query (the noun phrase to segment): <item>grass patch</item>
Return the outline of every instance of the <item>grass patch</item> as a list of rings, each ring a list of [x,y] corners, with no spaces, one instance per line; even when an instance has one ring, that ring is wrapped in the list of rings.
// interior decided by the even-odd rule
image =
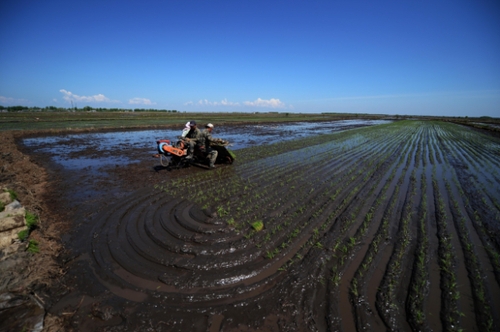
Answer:
[[[0,212],[4,211],[5,208],[5,204],[4,203],[0,201]]]
[[[262,221],[260,220],[253,222],[251,225],[256,232],[261,231],[264,227],[264,225]]]
[[[34,240],[29,240],[29,245],[28,243],[27,251],[34,254],[39,253],[40,250],[38,246],[38,242]]]
[[[24,241],[28,238],[29,234],[29,230],[27,229],[25,229],[18,232],[18,236],[19,240]]]
[[[30,231],[34,229],[36,227],[38,220],[37,216],[34,214],[28,211],[27,210],[25,215],[26,225]]]
[[[18,195],[17,194],[14,190],[9,189],[5,189],[5,192],[8,192],[10,196],[10,197],[13,201],[17,199]]]
[[[26,211],[25,216],[25,220],[27,228],[18,232],[18,236],[19,240],[24,241],[28,238],[31,232],[32,231],[36,228],[38,221],[38,217],[34,214],[28,211]],[[31,241],[35,241],[30,239],[30,243],[31,245]]]

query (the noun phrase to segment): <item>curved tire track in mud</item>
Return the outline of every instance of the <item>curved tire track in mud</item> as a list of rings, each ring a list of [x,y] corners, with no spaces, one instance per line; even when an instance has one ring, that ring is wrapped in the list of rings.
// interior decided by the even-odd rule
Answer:
[[[500,214],[500,144],[498,140],[449,123],[406,121],[239,151],[236,164],[210,172],[195,172],[137,192],[98,217],[93,231],[92,250],[99,279],[117,295],[138,301],[159,299],[168,305],[180,304],[199,310],[216,306],[222,315],[226,315],[230,307],[258,303],[274,316],[278,330],[444,330],[477,329],[492,331],[500,327],[500,317],[495,310],[500,304],[500,248],[498,243]],[[218,317],[220,326],[236,327],[235,322]],[[264,224],[263,231],[254,225]]]
[[[100,277],[120,287],[154,296],[160,296],[172,303],[187,303],[204,302],[212,304],[239,301],[249,296],[254,296],[272,286],[275,282],[277,269],[276,264],[255,255],[252,247],[249,251],[244,246],[237,249],[234,244],[243,237],[229,229],[225,223],[215,222],[213,218],[194,204],[182,199],[176,199],[158,191],[141,190],[128,199],[121,202],[98,220],[93,232],[92,251],[99,268]]]

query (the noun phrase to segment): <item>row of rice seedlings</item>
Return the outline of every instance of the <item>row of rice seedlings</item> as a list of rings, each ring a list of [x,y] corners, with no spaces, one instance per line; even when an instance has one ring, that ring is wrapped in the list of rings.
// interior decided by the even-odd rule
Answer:
[[[317,224],[317,222],[322,220],[317,218],[321,215],[326,206],[330,204],[327,198],[326,202],[324,199],[321,201],[324,201],[323,205],[313,204],[309,204],[305,205],[297,210],[294,214],[290,215],[291,219],[296,218],[298,214],[302,214],[307,206],[309,211],[314,211],[313,213],[309,212],[310,215],[308,221],[304,223],[295,227],[293,231],[289,233],[285,241],[281,242],[281,245],[272,251],[268,251],[267,256],[269,258],[273,258],[277,254],[283,249],[287,248],[303,231],[311,222]],[[350,191],[350,195],[354,195],[358,193],[359,188],[357,187]],[[337,207],[336,211],[343,208],[344,205],[350,199],[344,199],[344,204],[341,204]],[[326,196],[330,195],[328,190],[325,194],[321,193],[317,194],[320,196]],[[312,246],[311,239],[304,246]],[[330,217],[336,213],[332,213],[327,219],[327,220],[332,218]],[[317,244],[318,247],[322,248],[321,244]],[[375,171],[366,169],[367,172],[371,171]],[[317,230],[318,234],[319,236],[319,230]],[[319,197],[317,200],[321,200]],[[316,201],[314,198],[312,201]],[[313,237],[314,240],[314,234]]]
[[[331,267],[330,274],[330,281],[328,284],[329,304],[330,318],[328,322],[330,329],[335,330],[340,329],[341,325],[339,320],[334,318],[337,314],[335,304],[343,274],[344,268],[348,257],[352,257],[354,253],[353,249],[362,240],[361,236],[365,237],[365,231],[368,220],[374,221],[370,216],[364,220],[365,223],[361,225],[355,235],[350,237],[346,235],[350,226],[354,222],[347,223],[347,227],[342,227],[342,232],[335,237],[333,241],[329,246],[333,252],[332,256],[328,257],[327,261],[334,259],[333,264],[327,264]],[[392,182],[394,178],[404,161],[412,157],[400,152],[408,150],[408,146],[404,146],[398,145],[391,156],[400,156],[399,161],[395,160],[390,161],[390,164],[385,164],[382,169],[387,169],[389,174],[378,177],[384,179],[385,183],[381,190],[378,191],[375,204],[386,201],[386,197],[390,186],[394,187],[391,196],[391,200],[388,202],[389,206],[385,211],[390,211],[394,208],[398,198],[400,188]],[[382,245],[385,238],[384,232],[378,232],[374,239],[375,247],[377,248]],[[386,213],[381,221],[382,225],[378,227],[388,230],[390,220],[388,216],[392,213]],[[397,127],[399,132],[406,132],[406,125]],[[373,185],[378,186],[381,182],[377,179],[371,179]],[[394,132],[386,133],[386,137],[395,137]],[[401,141],[409,143],[408,137],[404,137]],[[351,219],[354,220],[356,215],[354,211],[351,215]]]
[[[366,174],[363,178],[363,182],[368,182],[368,179],[371,179],[372,185],[367,195],[367,197],[371,196],[375,189],[379,179],[381,179],[383,174],[377,171],[380,169],[387,169],[386,163],[392,154],[385,150],[383,156],[378,162],[375,167],[371,165],[374,165],[374,160],[368,163],[368,170]],[[351,203],[353,195],[358,189],[357,187],[350,191],[352,197],[345,197],[340,203],[334,213],[330,214],[321,227],[321,229],[327,229],[331,221],[337,217],[337,214],[347,206],[347,204]],[[382,191],[384,191],[388,188],[391,179],[395,174],[398,167],[394,167],[388,180]],[[347,231],[352,223],[347,222],[342,225],[341,232],[343,233]],[[338,188],[330,197],[331,201],[335,201],[338,195]],[[337,237],[338,241],[334,246],[334,253],[340,242],[340,237]],[[376,204],[380,204],[382,200],[381,201],[380,197],[384,197],[379,195],[376,201]],[[377,178],[372,178],[374,174],[378,172],[380,174]],[[387,150],[391,150],[391,146],[387,146]],[[354,221],[354,218],[350,218],[351,221]]]
[[[488,140],[484,137],[478,134],[473,137],[474,138],[468,140],[460,139],[456,139],[453,144],[457,149],[459,148],[461,153],[475,170],[481,174],[491,183],[498,182],[498,180],[494,175],[500,167],[500,162],[491,146],[492,143],[487,144]],[[456,136],[460,138],[464,136],[455,130]]]
[[[457,140],[453,140],[453,142],[449,144],[444,147],[448,152],[452,154],[455,160],[449,160],[450,163],[454,161],[455,163],[462,162],[459,166],[460,168],[468,170],[472,166],[475,170],[475,172],[468,171],[469,173],[480,174],[482,178],[486,178],[488,182],[492,181],[492,178],[488,178],[489,172],[485,170],[482,166],[485,162],[484,157],[465,159],[468,153],[462,151],[462,147],[468,145],[470,142],[464,142]],[[492,190],[498,193],[498,189],[496,185],[497,181],[493,183],[495,185],[484,186],[484,182],[479,183],[473,176],[472,180],[476,181],[476,188],[482,187],[483,191],[487,193],[487,196],[494,197],[497,195],[491,193]],[[494,155],[493,151],[489,150],[484,150],[484,155]],[[457,153],[457,151],[461,151],[462,153]]]
[[[376,233],[367,250],[350,284],[349,293],[351,303],[356,307],[360,305],[365,301],[363,292],[359,288],[366,280],[368,278],[370,269],[374,266],[376,257],[384,243],[384,240],[388,237],[389,223],[389,216],[395,206],[399,192],[400,186],[396,186],[389,204],[386,208]],[[382,199],[377,199],[367,215],[365,216],[365,220],[369,222],[377,211],[382,208]],[[366,321],[366,317],[360,317],[360,316],[365,316],[365,312],[362,308],[361,310],[354,310],[358,329],[363,329],[364,324],[362,322]],[[339,277],[334,276],[334,285],[338,286],[340,281]],[[385,197],[385,193],[381,197]],[[388,186],[384,188],[387,190]]]
[[[265,178],[259,180],[266,183],[266,187],[271,187],[276,185],[276,181],[283,179],[283,175],[287,177],[288,181],[293,179],[295,175],[289,174],[276,174],[280,176],[273,177],[274,174],[278,172],[283,172],[284,167],[274,167],[270,171],[269,168],[259,173],[260,175],[264,174]],[[254,200],[251,196],[247,203],[259,204],[263,202],[257,200],[263,197],[269,197],[265,192],[266,188],[261,188],[256,186],[255,191],[259,191],[254,193]],[[237,186],[231,185],[231,187],[234,190],[229,192],[228,191],[229,197],[217,197],[224,201],[236,193],[234,189]],[[302,174],[299,169],[295,171],[295,172],[298,177]],[[272,182],[266,181],[268,179],[276,179]],[[290,164],[290,161],[286,162]],[[203,195],[206,197],[208,195]]]
[[[363,280],[366,273],[370,268],[374,258],[379,249],[381,244],[382,236],[387,235],[387,228],[389,219],[386,217],[381,224],[378,231],[370,245],[360,266],[356,272],[355,276],[351,284],[362,284],[362,280]],[[359,299],[360,295],[359,292],[351,292],[353,303],[359,303]],[[411,160],[411,155],[412,154],[408,153],[407,162],[405,167],[402,173],[406,172],[410,166],[408,161]],[[378,209],[381,204],[382,200],[381,199],[377,199],[372,209]],[[400,178],[397,187],[396,192],[399,193],[399,189],[403,178]],[[418,147],[415,154],[421,153]],[[418,138],[416,143],[415,141],[412,145],[418,144]],[[383,193],[380,197],[384,197]],[[395,200],[394,202],[391,204],[395,204]],[[414,174],[411,176],[414,177]],[[419,130],[419,134],[421,133]]]
[[[430,131],[431,131],[430,126],[425,126],[425,131],[423,146],[423,147],[422,159],[424,170],[430,162],[429,156],[430,152],[429,153]]]
[[[416,193],[416,179],[414,170],[410,176],[409,195],[406,199],[394,249],[386,269],[386,272],[382,282],[381,287],[377,293],[377,298],[376,305],[381,316],[389,329],[393,330],[402,328],[397,325],[396,317],[402,315],[401,309],[398,305],[397,296],[397,291],[401,284],[404,266],[404,262],[407,257],[410,243],[412,237],[410,234],[410,223],[412,220],[413,200]],[[400,184],[403,182],[401,177]]]
[[[278,230],[280,231],[285,228],[291,224],[291,222],[286,220],[280,224],[276,225],[271,232],[266,234],[264,238],[263,237],[264,242],[269,242],[271,239],[271,235],[274,235]],[[289,195],[287,195],[288,201],[296,202],[300,201],[300,198],[303,197],[303,192],[296,190],[292,190],[295,188],[291,188],[293,196],[295,196],[299,199],[294,199]],[[286,215],[291,219],[296,218],[299,214],[303,214],[305,211],[305,206],[297,208],[297,209],[294,213]],[[308,176],[313,184],[317,171],[321,171],[321,167],[314,168],[314,172],[309,172]],[[273,257],[279,253],[279,249],[275,249],[268,252],[267,257]],[[295,238],[299,233],[297,228],[291,233],[296,235]],[[317,214],[322,211],[321,210],[314,212]],[[282,249],[284,248],[283,246],[284,242],[281,245]],[[292,209],[294,205],[292,202]],[[293,181],[294,184],[297,181]],[[283,221],[282,217],[280,221]],[[314,206],[311,208],[315,208]],[[269,210],[263,209],[267,211]]]
[[[421,175],[421,193],[422,193],[419,210],[418,237],[413,264],[413,274],[406,302],[406,306],[408,314],[408,321],[414,330],[425,330],[425,325],[426,317],[424,309],[429,287],[428,286],[429,275],[428,268],[429,245],[427,225],[427,192],[427,181],[425,171]]]
[[[347,234],[350,228],[356,221],[356,217],[363,206],[357,204],[355,209],[343,224],[339,235],[331,246],[332,255],[329,259],[335,259],[336,261],[331,270],[332,277],[331,280],[335,287],[339,286],[341,275],[341,270],[346,262],[347,258],[353,254],[352,249],[358,244],[360,239],[366,232],[366,224],[361,226],[363,230],[359,232],[356,232],[354,236],[348,237]],[[342,202],[344,204],[340,207],[344,208],[349,204],[354,204],[352,199],[354,195],[352,196]],[[370,212],[370,218],[365,217],[364,222],[368,219],[371,221],[372,212]]]
[[[432,165],[436,164],[435,163],[435,152],[434,147],[436,146],[436,142],[434,126],[433,125],[431,130],[430,128],[430,132],[428,138],[428,142],[427,147],[429,162]]]
[[[418,256],[417,269],[421,271],[422,274],[426,273],[425,264],[426,258],[428,254],[426,252],[428,246],[428,242],[424,234],[424,240],[420,250],[416,251],[421,253]],[[425,321],[425,317],[423,313],[423,296],[418,297],[422,299],[421,304],[414,307],[420,307],[420,309],[415,310],[416,321],[422,323]],[[414,294],[418,294],[422,295],[419,289],[426,288],[427,278],[425,275],[419,280],[421,280],[420,287],[414,290]],[[421,233],[425,234],[426,225],[425,224],[426,214],[424,205],[424,213],[422,218],[421,216],[420,226],[421,224]],[[340,280],[341,275],[334,274],[332,281],[337,283],[341,281]],[[423,197],[424,203],[427,198],[425,194],[425,190],[423,189],[424,196]],[[425,188],[425,184],[426,180],[423,180],[423,184]],[[409,302],[414,303],[414,301],[409,300]],[[425,176],[425,174],[422,175]]]
[[[481,331],[494,331],[492,312],[491,314],[491,307],[486,297],[486,288],[481,267],[477,256],[474,249],[474,245],[471,240],[470,237],[466,219],[461,210],[459,204],[452,196],[453,195],[450,184],[447,181],[446,185],[452,204],[452,213],[453,213],[458,235],[464,254],[465,262],[469,275],[473,297],[476,308],[476,313],[477,323],[481,329]]]
[[[500,160],[496,157],[498,156],[492,148],[492,144],[498,147],[498,142],[495,142],[493,138],[486,136],[481,133],[475,132],[474,135],[470,135],[469,130],[464,130],[463,128],[453,124],[445,124],[449,127],[447,132],[453,136],[453,141],[462,144],[469,154],[473,156],[472,160],[481,160],[483,165],[487,166],[489,170],[494,171],[500,167]]]
[[[365,127],[331,134],[324,134],[301,139],[283,142],[278,144],[266,145],[258,149],[253,148],[247,148],[238,150],[238,160],[240,160],[242,164],[267,157],[281,154],[292,151],[298,150],[311,145],[316,145],[334,140],[340,144],[344,141],[352,138],[357,133],[361,131],[369,130],[369,128]],[[359,140],[357,144],[361,143]]]
[[[316,240],[319,235],[319,231],[316,227],[316,232],[308,242],[306,245],[312,246],[313,244],[317,247],[321,248],[322,247],[321,243],[317,243]],[[372,162],[367,164],[368,168],[366,169],[361,169],[359,173],[368,172],[368,174],[371,172],[375,172],[375,169],[372,169],[371,166],[373,164]],[[315,219],[320,216],[323,209],[323,207],[315,207],[316,212],[311,217]],[[295,238],[300,232],[300,229],[296,228],[291,234],[291,238]],[[268,252],[268,257],[273,257],[280,251],[275,249],[273,252]],[[327,218],[327,222],[323,223],[321,229],[326,229],[325,225],[331,220],[331,216],[335,214],[329,214],[331,215]],[[281,243],[281,248],[287,247],[290,242],[290,238],[289,240]],[[356,188],[350,193],[354,194],[360,188]],[[350,200],[344,200],[344,204],[348,202]],[[356,177],[350,179],[352,180],[358,178]],[[338,207],[342,208],[342,204]],[[372,192],[374,188],[370,191]]]
[[[415,167],[419,167],[421,160],[422,153],[423,135],[423,128],[425,127],[420,126],[418,127],[418,131],[419,132],[415,133],[416,139],[416,143],[415,141],[416,148],[417,148],[415,153],[414,160]]]
[[[466,210],[469,217],[472,221],[475,229],[487,252],[493,267],[498,284],[500,281],[500,256],[499,251],[495,246],[495,234],[488,231],[488,228],[483,221],[484,217],[477,211],[494,211],[495,207],[489,204],[488,200],[483,191],[479,187],[479,185],[475,177],[461,177],[460,180],[452,179],[464,199]],[[476,194],[481,192],[481,198]]]
[[[336,259],[337,257],[337,263],[332,267],[331,274],[332,275],[331,280],[333,284],[335,290],[339,285],[342,274],[342,268],[344,265],[347,257],[351,255],[351,250],[354,246],[359,240],[354,237],[345,238],[345,234],[352,223],[346,223],[342,230],[343,236],[338,236],[336,241],[334,242],[332,250]],[[394,165],[390,174],[386,181],[386,183],[380,192],[379,197],[385,197],[386,193],[396,174],[398,169],[404,161],[406,159],[401,157],[398,163]],[[396,186],[395,190],[399,192],[399,186]],[[365,234],[357,233],[358,237]],[[376,201],[376,204],[380,204],[381,201]],[[409,144],[409,140],[407,140],[405,144]],[[407,150],[403,146],[402,151]],[[354,220],[353,216],[350,220]],[[344,243],[342,246],[342,241]],[[340,239],[344,238],[344,240]]]
[[[470,178],[465,181],[471,182],[475,182],[474,187],[481,195],[473,194],[472,197],[472,201],[467,200],[466,204],[472,203],[476,208],[479,204],[486,209],[489,213],[494,215],[494,219],[498,222],[500,222],[500,203],[497,198],[490,192],[493,191],[486,188],[496,187],[491,185],[487,186],[483,183],[478,183],[476,179]],[[492,218],[490,215],[488,218]],[[467,190],[470,191],[470,188]]]
[[[484,160],[484,157],[480,156],[477,157],[478,159],[472,157],[470,148],[469,143],[460,141],[455,141],[448,146],[446,146],[450,148],[455,151],[455,155],[457,158],[465,160],[465,164],[469,167],[473,168],[474,171],[479,174],[483,173],[482,165],[477,164],[475,160]]]
[[[438,246],[439,264],[441,272],[441,287],[443,290],[442,295],[443,297],[441,315],[445,330],[453,331],[460,331],[460,319],[463,314],[458,307],[458,302],[460,295],[458,288],[456,272],[454,269],[454,249],[451,242],[451,236],[447,228],[450,223],[449,217],[446,211],[445,203],[442,197],[436,177],[435,168],[434,171],[432,181],[436,208],[436,217],[438,233]]]
[[[465,194],[460,183],[456,180],[455,185],[457,186],[460,193],[464,199],[465,207],[468,215],[473,225],[476,232],[481,240],[483,247],[487,253],[491,263],[498,283],[500,284],[500,256],[499,252],[495,247],[488,233],[483,224],[483,219],[477,210],[473,210],[470,204],[469,205],[469,200]]]
[[[500,191],[499,186],[500,182],[496,179],[491,176],[491,172],[480,165],[480,161],[475,160],[472,165],[476,171],[476,174],[480,174],[488,183],[485,183],[485,181],[478,182],[477,178],[472,180],[476,182],[477,187],[480,187],[483,194],[482,200],[485,205],[490,205],[488,208],[492,211],[496,211],[496,216],[498,216],[500,209],[500,205],[497,201],[496,197],[499,195]]]
[[[292,236],[296,234],[297,234],[297,229],[296,229],[292,232]],[[325,229],[326,223],[324,223],[322,228]],[[320,212],[316,211],[315,215],[319,215],[319,213]],[[267,234],[266,236],[267,240],[269,240],[269,236]],[[277,249],[273,250],[274,253],[277,253]],[[359,173],[359,174],[363,173],[361,169]],[[284,241],[281,245],[283,248],[283,243],[285,243]],[[353,177],[350,179],[355,179],[355,177]],[[273,256],[274,258],[274,255],[267,255],[269,256]],[[277,226],[275,227],[280,227],[278,226]],[[353,167],[352,169],[354,169]],[[336,192],[338,192],[337,190]],[[286,247],[286,244],[285,245]]]
[[[314,167],[310,168],[306,175],[303,175],[303,172],[299,173],[296,177],[292,177],[290,182],[294,184],[290,188],[292,193],[294,193],[303,198],[304,194],[309,195],[314,191],[314,187],[321,182],[327,181],[331,178],[338,179],[337,175],[338,169],[334,167],[327,167],[330,161],[326,159],[321,163],[317,162]],[[299,181],[301,183],[307,184],[307,192],[304,192],[304,188],[302,185],[300,190],[297,190],[295,185]],[[289,196],[287,196],[287,200],[290,201]],[[284,177],[280,176],[279,178],[281,179]]]
[[[463,199],[467,213],[491,261],[497,280],[500,284],[499,271],[499,256],[494,244],[496,235],[489,233],[488,227],[483,223],[483,219],[490,218],[490,214],[494,214],[494,218],[499,219],[499,208],[495,201],[499,193],[498,179],[494,174],[498,168],[498,160],[492,148],[491,138],[485,138],[478,135],[469,135],[468,140],[463,139],[463,135],[457,135],[448,148],[456,161],[462,162],[457,170],[461,175],[461,183],[454,176],[452,180]],[[481,309],[476,309],[477,323],[484,330],[494,330],[493,322],[485,294],[485,279],[481,275],[481,269],[469,235],[469,230],[466,226],[466,220],[457,202],[452,198],[452,210],[454,214],[457,231],[463,249],[470,280],[475,306]],[[446,189],[451,192],[449,183]],[[489,214],[484,215],[477,211]],[[463,188],[467,190],[466,194]]]
[[[277,242],[281,242],[280,238],[291,232],[289,227],[295,228],[293,232],[296,236],[300,233],[296,229],[301,229],[306,226],[307,223],[303,223],[299,226],[295,220],[300,221],[298,220],[304,219],[304,216],[314,209],[304,204],[298,205],[301,201],[301,197],[303,197],[297,189],[295,195],[289,195],[288,198],[294,202],[288,207],[294,212],[286,212],[285,216],[280,215],[268,221],[270,228],[260,236],[259,241],[267,247],[270,246],[277,245]],[[317,211],[313,213],[315,215],[321,212],[321,208],[317,208],[317,204],[313,206]],[[278,222],[273,224],[270,221],[277,218]],[[318,196],[322,194],[317,191]],[[276,239],[275,235],[279,235]],[[281,247],[284,248],[282,243]],[[269,214],[269,211],[265,212]],[[272,237],[273,241],[270,241]]]
[[[442,133],[442,129],[440,126],[440,124],[435,123],[433,126],[433,139],[434,141],[432,145],[431,143],[431,147],[436,147],[435,154],[436,159],[439,164],[441,164],[443,163],[441,155],[441,152],[442,150],[438,148],[436,148],[442,145],[437,143],[441,143],[439,133]]]

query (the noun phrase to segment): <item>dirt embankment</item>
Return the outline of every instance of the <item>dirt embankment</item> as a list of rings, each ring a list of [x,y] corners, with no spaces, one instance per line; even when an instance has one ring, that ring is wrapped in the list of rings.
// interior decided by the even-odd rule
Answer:
[[[28,253],[25,245],[17,246],[16,250],[6,248],[0,252],[0,294],[9,293],[25,297],[36,298],[44,307],[50,300],[47,289],[57,283],[59,279],[64,273],[62,266],[56,261],[63,249],[59,235],[63,228],[63,220],[50,214],[47,204],[47,176],[46,171],[18,149],[15,142],[16,138],[12,132],[0,132],[0,188],[8,188],[17,194],[17,198],[26,209],[38,216],[38,223],[29,236],[29,239],[38,242],[39,253]],[[45,318],[45,331],[51,331],[60,330],[60,323],[56,317],[47,314]]]

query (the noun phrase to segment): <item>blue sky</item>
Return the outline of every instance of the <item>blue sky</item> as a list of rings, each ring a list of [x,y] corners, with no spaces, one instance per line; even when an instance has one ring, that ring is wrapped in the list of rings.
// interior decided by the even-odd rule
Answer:
[[[7,0],[0,3],[0,105],[50,106],[67,107],[73,103],[79,107],[174,109],[187,112],[212,111],[240,112],[267,111],[314,113],[331,112],[464,116],[500,116],[500,3],[496,1],[313,1],[208,0],[144,1],[22,1]]]

